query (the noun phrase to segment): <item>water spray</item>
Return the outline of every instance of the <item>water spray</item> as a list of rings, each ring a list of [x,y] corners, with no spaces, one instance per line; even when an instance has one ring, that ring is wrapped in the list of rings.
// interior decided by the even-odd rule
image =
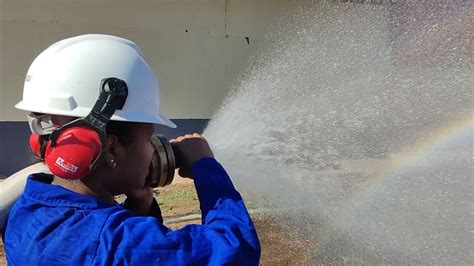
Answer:
[[[267,35],[276,43],[253,58],[252,65],[235,85],[233,92],[211,120],[204,133],[218,159],[226,168],[240,192],[250,196],[253,208],[274,207],[279,223],[304,243],[309,239],[316,239],[314,247],[300,245],[313,257],[306,264],[473,264],[472,247],[472,185],[472,127],[473,93],[472,21],[474,9],[473,3],[435,1],[369,4],[356,3],[334,4],[329,1],[313,1],[295,9],[295,16],[274,27],[278,32]]]

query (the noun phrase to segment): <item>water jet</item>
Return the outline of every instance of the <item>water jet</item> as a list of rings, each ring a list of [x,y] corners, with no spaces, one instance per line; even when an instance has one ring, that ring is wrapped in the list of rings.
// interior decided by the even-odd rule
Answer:
[[[319,239],[309,263],[328,263],[415,264],[470,264],[474,262],[470,247],[472,243],[472,162],[474,113],[472,87],[474,83],[472,41],[474,9],[470,3],[361,4],[316,2],[302,6],[289,23],[283,23],[280,32],[270,36],[276,42],[273,48],[260,54],[213,118],[204,133],[213,147],[217,156],[229,169],[239,188],[248,194],[255,206],[290,210],[280,214],[286,218],[281,220],[294,234],[312,235]]]

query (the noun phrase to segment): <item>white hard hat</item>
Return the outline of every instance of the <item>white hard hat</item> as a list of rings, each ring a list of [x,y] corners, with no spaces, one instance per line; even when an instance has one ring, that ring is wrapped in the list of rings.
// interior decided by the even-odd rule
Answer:
[[[118,37],[107,35],[92,34],[69,38],[58,42],[52,45],[40,54],[32,63],[27,73],[24,85],[23,98],[15,107],[22,110],[39,113],[77,117],[84,117],[89,114],[100,93],[100,83],[105,78],[114,77],[126,81],[128,88],[128,96],[122,110],[117,110],[110,120],[162,124],[173,128],[177,126],[159,112],[159,91],[158,80],[150,66],[145,60],[140,49],[134,42]]]

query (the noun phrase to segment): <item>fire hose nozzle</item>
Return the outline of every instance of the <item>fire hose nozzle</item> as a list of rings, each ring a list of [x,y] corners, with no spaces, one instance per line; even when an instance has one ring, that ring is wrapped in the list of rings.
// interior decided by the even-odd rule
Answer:
[[[171,145],[164,135],[154,134],[151,139],[152,144],[154,148],[154,153],[149,168],[149,174],[147,178],[147,184],[154,188],[159,187],[163,187],[172,183],[174,176],[176,166],[175,161],[173,150]]]

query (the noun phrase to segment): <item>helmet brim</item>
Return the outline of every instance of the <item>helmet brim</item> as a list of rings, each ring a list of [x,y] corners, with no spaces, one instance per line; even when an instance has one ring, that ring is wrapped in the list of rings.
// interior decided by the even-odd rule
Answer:
[[[118,109],[111,118],[112,121],[121,121],[130,122],[149,123],[163,125],[172,128],[178,127],[168,118],[161,114],[147,115],[148,114],[138,113],[124,112]],[[15,108],[26,111],[31,112],[47,114],[56,115],[75,117],[84,117],[88,115],[90,111],[90,108],[83,108],[79,107],[72,110],[65,110],[54,108],[48,107],[44,107],[33,108],[32,104],[23,100],[15,105]]]

